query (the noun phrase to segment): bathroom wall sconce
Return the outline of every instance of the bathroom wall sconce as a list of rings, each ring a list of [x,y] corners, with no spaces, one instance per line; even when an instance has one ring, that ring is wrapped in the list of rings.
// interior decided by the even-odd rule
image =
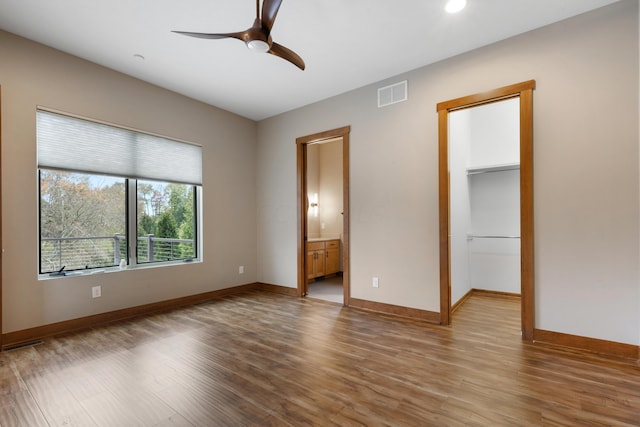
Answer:
[[[309,214],[315,217],[319,216],[318,215],[318,193],[312,193],[307,197]]]

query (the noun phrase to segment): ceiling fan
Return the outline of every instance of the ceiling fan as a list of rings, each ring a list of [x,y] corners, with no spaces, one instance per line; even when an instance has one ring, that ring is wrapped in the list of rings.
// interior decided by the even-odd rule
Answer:
[[[263,0],[262,15],[260,18],[260,0],[256,0],[256,17],[252,26],[246,30],[240,32],[230,33],[204,33],[177,31],[172,32],[193,37],[209,39],[216,39],[233,38],[243,41],[250,50],[258,52],[265,52],[277,56],[290,62],[302,70],[305,70],[305,64],[301,57],[291,50],[277,43],[273,42],[270,34],[279,9],[283,0]]]

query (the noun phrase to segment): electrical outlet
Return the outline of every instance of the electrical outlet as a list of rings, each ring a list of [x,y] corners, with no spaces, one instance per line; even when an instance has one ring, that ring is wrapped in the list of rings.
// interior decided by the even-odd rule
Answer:
[[[239,274],[244,274],[244,266],[239,266]]]
[[[379,278],[377,277],[373,277],[372,280],[372,287],[374,288],[378,288],[379,286]]]
[[[101,297],[101,286],[96,286],[92,287],[92,298],[96,298]]]

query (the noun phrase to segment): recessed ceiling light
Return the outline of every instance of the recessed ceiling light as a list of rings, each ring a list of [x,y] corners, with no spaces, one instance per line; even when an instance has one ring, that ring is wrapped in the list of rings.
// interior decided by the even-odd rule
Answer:
[[[145,59],[145,57],[143,55],[139,54],[134,54],[133,57],[138,60],[140,61],[144,61]]]
[[[449,13],[456,13],[460,11],[466,7],[467,1],[468,0],[449,0],[445,7],[445,10]]]

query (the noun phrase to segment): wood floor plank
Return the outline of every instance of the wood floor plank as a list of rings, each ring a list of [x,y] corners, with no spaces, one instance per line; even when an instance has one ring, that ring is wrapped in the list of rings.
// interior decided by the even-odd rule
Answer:
[[[40,410],[37,403],[28,391],[20,391],[7,396],[3,396],[2,402],[0,405],[0,426],[27,426],[32,427],[49,426],[44,416]]]
[[[336,304],[260,291],[252,291],[173,311],[156,314],[49,339],[45,343],[0,354],[0,426],[27,425],[137,426],[386,426],[551,426],[584,425],[640,426],[640,367],[633,361],[564,348],[527,344],[520,339],[520,304],[518,299],[473,295],[454,312],[451,326],[443,327],[410,319],[346,308]]]
[[[153,427],[194,427],[194,425],[179,414],[175,414],[170,417],[154,425]]]
[[[59,377],[57,372],[52,372],[36,371],[25,375],[25,382],[32,396],[38,403],[39,407],[49,424],[53,426],[95,426],[95,424],[89,415],[74,396],[66,387]]]

